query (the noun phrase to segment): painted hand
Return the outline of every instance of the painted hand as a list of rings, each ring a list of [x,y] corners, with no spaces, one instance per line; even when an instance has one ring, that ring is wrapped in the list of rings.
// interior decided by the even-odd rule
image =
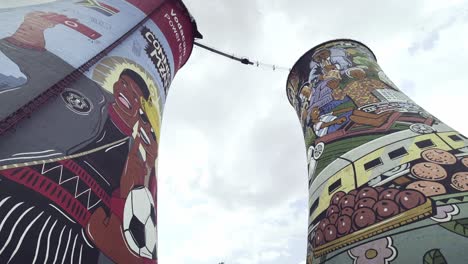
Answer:
[[[116,263],[129,263],[144,264],[144,259],[136,255],[129,249],[126,243],[122,228],[122,224],[120,220],[116,215],[112,214],[109,217],[102,208],[98,208],[92,215],[86,228],[86,233],[88,237],[96,246],[99,250]]]

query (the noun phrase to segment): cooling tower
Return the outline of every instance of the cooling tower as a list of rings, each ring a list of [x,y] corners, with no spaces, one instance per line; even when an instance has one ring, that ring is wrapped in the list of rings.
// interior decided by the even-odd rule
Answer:
[[[319,45],[306,52],[295,64],[287,80],[287,97],[297,113],[303,131],[308,162],[309,210],[308,230],[307,263],[461,263],[468,263],[468,256],[464,251],[468,246],[468,138],[443,123],[409,98],[389,79],[378,65],[376,57],[368,47],[357,41],[343,39],[330,41]]]
[[[47,4],[10,9],[0,17],[0,125],[0,263],[33,263],[146,264],[157,264],[157,173],[158,146],[163,108],[170,85],[176,73],[187,61],[192,51],[194,38],[199,35],[194,21],[180,0],[101,0],[79,1],[57,1]]]

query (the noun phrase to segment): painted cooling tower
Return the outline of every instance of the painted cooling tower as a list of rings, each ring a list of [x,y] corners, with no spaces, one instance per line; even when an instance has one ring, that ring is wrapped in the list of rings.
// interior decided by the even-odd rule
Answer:
[[[468,255],[464,252],[468,245],[468,138],[446,125],[419,106],[399,90],[380,68],[372,51],[361,43],[351,40],[334,40],[316,46],[302,56],[294,66],[287,80],[287,97],[297,113],[302,126],[306,145],[309,175],[309,205],[308,250],[307,263],[468,263]]]
[[[157,175],[158,146],[162,113],[167,93],[175,74],[187,61],[192,51],[194,37],[199,36],[195,23],[180,0],[107,0],[97,1],[85,0],[81,1],[58,1],[48,4],[22,7],[5,11],[0,18],[0,146],[0,263],[87,263],[91,264],[132,263],[146,264],[157,263]]]

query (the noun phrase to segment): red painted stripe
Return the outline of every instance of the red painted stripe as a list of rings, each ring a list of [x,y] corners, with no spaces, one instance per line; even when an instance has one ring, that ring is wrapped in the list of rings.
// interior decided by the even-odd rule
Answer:
[[[10,180],[37,192],[52,201],[62,209],[82,226],[85,227],[88,222],[91,215],[89,211],[71,194],[65,189],[45,176],[28,167],[24,167],[19,169],[9,169],[1,171],[1,174]]]

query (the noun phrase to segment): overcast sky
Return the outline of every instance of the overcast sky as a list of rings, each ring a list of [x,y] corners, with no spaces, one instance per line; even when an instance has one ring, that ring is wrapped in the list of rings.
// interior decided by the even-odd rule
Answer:
[[[178,74],[171,88],[164,113],[159,165],[159,254],[161,263],[228,263],[297,264],[305,262],[307,223],[307,181],[305,148],[299,122],[285,95],[287,73],[250,67],[214,55],[196,48],[189,62]],[[235,54],[290,68],[304,52],[321,42],[336,38],[352,38],[367,44],[375,53],[382,68],[395,83],[418,103],[436,116],[464,134],[468,134],[468,112],[466,106],[468,99],[468,75],[465,68],[468,57],[468,1],[343,1],[277,0],[184,0],[197,21],[204,38],[201,42]]]
[[[164,113],[159,155],[159,259],[161,264],[216,264],[223,261],[227,264],[294,264],[305,263],[307,223],[307,181],[305,149],[299,122],[285,95],[286,72],[251,67],[219,57],[196,48],[189,62],[177,75],[172,85]],[[375,53],[382,68],[398,86],[424,108],[462,133],[468,136],[468,120],[466,107],[468,96],[468,75],[465,68],[468,57],[468,1],[454,0],[383,1],[237,0],[184,0],[197,21],[204,38],[201,42],[255,60],[291,67],[304,52],[321,42],[336,38],[352,38],[367,44]],[[3,5],[17,5],[34,2],[29,0],[1,0]]]

